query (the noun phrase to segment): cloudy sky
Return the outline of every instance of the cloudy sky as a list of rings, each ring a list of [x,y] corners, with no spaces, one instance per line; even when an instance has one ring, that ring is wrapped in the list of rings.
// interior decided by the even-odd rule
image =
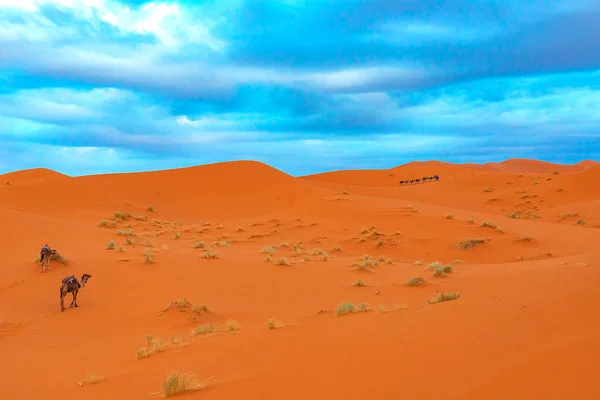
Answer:
[[[439,159],[454,162],[486,162],[521,156],[565,163],[600,157],[600,0],[211,0],[150,2],[139,0],[0,0],[0,173],[43,166],[71,175],[160,169],[239,159],[256,159],[295,175],[334,169],[387,168],[415,160]]]

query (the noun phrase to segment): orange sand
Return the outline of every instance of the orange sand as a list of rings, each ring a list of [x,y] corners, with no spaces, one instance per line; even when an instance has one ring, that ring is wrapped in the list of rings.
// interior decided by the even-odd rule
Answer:
[[[600,399],[596,366],[600,351],[600,268],[600,164],[588,161],[569,167],[528,160],[513,160],[485,166],[422,162],[379,171],[342,171],[296,178],[256,162],[236,162],[149,173],[103,175],[73,178],[40,168],[0,176],[0,212],[3,252],[0,279],[0,357],[2,369],[1,399],[160,399],[161,381],[173,370],[191,373],[209,385],[206,390],[185,395],[191,399],[447,399],[458,400]],[[93,276],[78,297],[79,307],[59,311],[59,288],[62,277],[89,273]],[[45,242],[71,260],[68,265],[51,263],[52,271],[43,274],[34,259]],[[164,350],[139,360],[135,352],[146,345],[146,334],[164,339]],[[336,317],[335,311],[341,302],[370,303],[371,310]],[[186,308],[158,314],[171,302],[184,299],[196,305],[209,305],[209,311]],[[441,181],[399,188],[398,180],[440,174]],[[351,269],[364,254],[383,260],[366,272]],[[441,290],[461,293],[458,300],[435,304],[425,304]],[[447,266],[455,260],[452,273],[435,278],[428,264],[437,261]],[[216,325],[216,334],[191,336],[192,329],[207,322]],[[456,245],[468,238],[485,238],[488,242],[464,251]],[[132,218],[99,228],[100,220],[112,221],[116,211],[130,213]],[[100,383],[78,386],[87,372],[101,375]],[[198,240],[221,258],[204,259],[204,250],[193,247]],[[125,244],[126,237],[116,233],[129,227],[135,231],[134,244]],[[419,275],[427,284],[410,288],[404,282]],[[271,244],[277,246],[270,262],[260,250]],[[240,328],[230,333],[225,328],[228,320],[235,320]],[[284,325],[269,331],[267,321],[272,317]],[[151,250],[155,263],[143,263],[145,249]],[[327,261],[311,253],[316,247],[328,253]],[[495,223],[500,228],[480,227],[483,220]],[[292,266],[277,265],[283,256]],[[369,286],[351,286],[360,279]],[[227,240],[231,244],[221,247],[215,243]],[[112,240],[116,249],[105,249]],[[294,253],[294,244],[305,244]]]

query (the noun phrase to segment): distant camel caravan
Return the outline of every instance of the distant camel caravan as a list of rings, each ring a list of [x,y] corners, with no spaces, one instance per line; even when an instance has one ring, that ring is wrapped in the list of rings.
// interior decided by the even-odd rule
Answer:
[[[77,302],[77,295],[79,290],[84,287],[91,275],[86,273],[87,274],[83,274],[80,281],[73,275],[66,277],[62,280],[62,284],[60,288],[60,298],[61,312],[65,310],[64,303],[64,298],[68,293],[72,293],[73,298],[70,307],[78,307]]]
[[[439,175],[435,175],[431,176],[414,179],[408,180],[401,180],[399,183],[400,186],[408,184],[417,184],[435,180],[436,181],[440,180],[439,179]]]

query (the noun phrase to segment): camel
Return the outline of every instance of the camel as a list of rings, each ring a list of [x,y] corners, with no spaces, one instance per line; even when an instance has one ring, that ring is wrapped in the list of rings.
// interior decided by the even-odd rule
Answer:
[[[70,292],[73,297],[70,307],[78,307],[77,302],[77,295],[79,290],[84,287],[91,275],[86,273],[81,276],[81,282],[76,279],[74,275],[66,277],[62,280],[62,284],[60,288],[60,298],[61,312],[65,310],[63,298]]]
[[[41,272],[43,273],[48,271],[51,269],[49,265],[51,256],[57,254],[57,250],[51,250],[47,244],[45,246],[41,248],[40,253],[40,262],[42,266],[42,268]]]

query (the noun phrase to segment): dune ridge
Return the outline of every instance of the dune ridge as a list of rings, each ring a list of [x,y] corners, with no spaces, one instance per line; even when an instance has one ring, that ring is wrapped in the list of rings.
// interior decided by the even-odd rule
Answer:
[[[256,161],[238,161],[163,171],[71,177],[40,168],[1,175],[12,183],[0,187],[0,213],[5,251],[0,278],[0,351],[5,369],[0,398],[104,399],[108,396],[131,399],[161,397],[161,382],[174,370],[194,375],[195,389],[184,398],[332,399],[399,398],[451,400],[561,398],[597,399],[600,394],[593,372],[600,346],[595,339],[600,333],[600,319],[594,317],[599,301],[600,190],[593,184],[600,176],[599,163],[586,161],[570,166],[514,159],[486,165],[416,162],[385,170],[339,171],[295,177]],[[58,291],[62,277],[90,273],[92,277],[78,295],[79,307],[60,312]],[[42,274],[36,256],[45,242],[68,258],[69,264],[52,263],[50,272]],[[399,187],[399,180],[438,174],[440,181]]]

